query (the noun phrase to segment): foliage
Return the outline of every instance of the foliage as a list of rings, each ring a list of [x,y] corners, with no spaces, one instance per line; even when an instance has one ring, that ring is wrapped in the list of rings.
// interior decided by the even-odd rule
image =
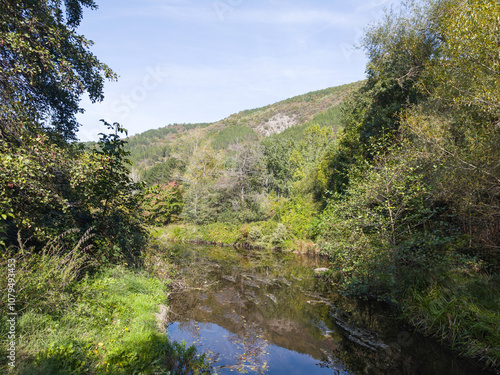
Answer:
[[[493,1],[451,1],[435,4],[437,17],[433,30],[443,41],[427,64],[420,85],[421,89],[430,93],[430,99],[406,112],[404,119],[405,129],[413,141],[414,148],[429,165],[438,165],[429,178],[436,182],[439,197],[453,207],[463,231],[469,235],[468,252],[480,254],[498,267],[498,253],[500,237],[500,226],[493,224],[499,221],[498,204],[500,200],[500,165],[498,161],[500,139],[498,101],[499,67],[498,46],[496,32],[500,12],[498,4]]]
[[[81,111],[78,104],[82,94],[86,91],[93,102],[102,100],[103,83],[106,78],[115,79],[116,75],[88,50],[92,42],[77,34],[75,30],[82,18],[82,7],[97,8],[93,0],[57,1],[52,0],[41,2],[7,0],[1,2],[0,9],[0,110],[2,114],[2,125],[0,129],[0,137],[13,142],[22,142],[23,131],[27,129],[33,131],[42,129],[63,140],[74,139],[78,125],[74,115]]]
[[[271,201],[270,208],[273,213],[273,220],[283,224],[291,230],[292,234],[298,238],[304,239],[309,238],[315,238],[314,225],[316,221],[317,207],[312,200],[301,196],[294,196],[290,198],[279,198]]]
[[[326,154],[320,170],[327,178],[326,184],[319,178],[315,188],[315,198],[322,201],[331,192],[343,193],[348,186],[350,168],[365,160],[373,158],[371,144],[381,139],[389,146],[390,135],[397,138],[400,125],[399,113],[427,96],[425,92],[418,90],[418,80],[425,65],[436,50],[439,40],[430,28],[432,21],[432,12],[415,1],[406,1],[403,5],[399,13],[389,9],[383,19],[367,28],[362,43],[368,57],[367,71],[368,79],[360,89],[352,94],[343,104],[342,115],[343,128],[341,134],[338,147]]]
[[[115,132],[110,134],[101,133],[101,138],[96,147],[91,150],[83,151],[78,160],[73,166],[71,172],[73,177],[72,186],[75,192],[73,196],[76,202],[72,204],[78,207],[86,212],[86,220],[96,227],[96,245],[93,257],[98,258],[103,262],[110,260],[122,260],[136,257],[145,239],[145,233],[140,215],[140,202],[143,195],[138,193],[142,188],[141,184],[134,183],[130,178],[127,166],[130,162],[127,157],[129,153],[125,149],[126,141],[120,138],[118,132],[127,132],[116,123],[112,126],[104,121],[109,130],[115,128]]]
[[[24,289],[18,294],[26,314],[22,317],[23,349],[29,359],[26,371],[149,373],[166,366],[180,373],[207,368],[192,349],[170,343],[152,327],[152,306],[162,301],[164,291],[159,281],[118,268],[76,284],[84,266],[139,261],[163,280],[168,280],[166,260],[153,251],[138,258],[145,235],[143,223],[162,226],[181,219],[186,222],[158,230],[158,235],[177,240],[258,246],[269,249],[290,249],[308,239],[321,240],[321,249],[332,261],[330,277],[345,294],[394,301],[405,311],[406,317],[423,330],[440,337],[468,355],[483,357],[492,365],[498,364],[497,278],[500,243],[500,109],[498,35],[499,4],[492,0],[454,0],[406,1],[400,11],[389,10],[381,21],[368,27],[361,44],[368,56],[367,81],[310,93],[261,108],[240,112],[213,124],[175,124],[128,138],[129,144],[118,135],[125,129],[103,122],[115,133],[101,135],[99,143],[82,147],[67,141],[75,138],[78,102],[85,89],[93,101],[102,99],[102,81],[115,75],[89,52],[89,42],[75,33],[83,6],[95,8],[92,0],[48,1],[39,3],[6,1],[0,5],[0,116],[0,242],[22,266]],[[264,124],[278,115],[293,119],[293,127],[262,140]],[[73,229],[95,233],[85,248]],[[131,173],[151,186],[145,191],[131,179]],[[47,337],[47,346],[41,351],[41,337]],[[59,306],[63,308],[58,317],[54,313]],[[125,319],[118,325],[117,314]]]
[[[223,162],[223,157],[221,153],[216,153],[209,144],[204,143],[202,144],[193,144],[193,151],[192,156],[189,160],[182,178],[184,183],[189,186],[184,197],[185,205],[183,212],[183,216],[189,220],[196,222],[205,222],[210,216],[207,207],[210,201],[209,189],[216,179],[222,174]]]
[[[289,196],[291,191],[291,185],[294,181],[294,171],[295,169],[291,158],[291,154],[295,145],[294,141],[283,137],[279,137],[275,135],[267,138],[263,140],[264,152],[266,163],[267,171],[270,177],[269,184],[270,189],[279,196]]]
[[[162,226],[176,221],[183,208],[182,189],[176,182],[172,182],[167,185],[161,184],[152,186],[145,191],[142,206],[145,222],[150,225]]]
[[[498,86],[500,59],[498,52],[498,19],[500,15],[500,6],[496,1],[490,0],[483,1],[475,0],[455,1],[438,2],[434,5],[438,14],[433,31],[443,40],[427,65],[426,76],[422,84],[427,84],[427,89],[431,90],[433,97],[440,99],[453,108],[463,110],[467,108],[471,111],[488,115],[494,119],[500,117],[500,108],[499,104],[500,90]]]
[[[296,249],[300,243],[288,227],[273,220],[234,224],[225,222],[221,222],[206,224],[199,226],[195,225],[177,224],[170,225],[165,228],[155,228],[155,236],[161,239],[170,241],[193,242],[202,242],[212,244],[238,246],[290,251]]]
[[[39,252],[44,244],[65,231],[75,228],[85,231],[94,226],[97,235],[93,240],[94,244],[98,245],[89,250],[94,258],[105,259],[120,258],[126,253],[131,256],[133,247],[141,242],[144,235],[138,216],[138,209],[137,205],[140,195],[135,193],[139,186],[130,181],[126,164],[126,154],[123,150],[123,141],[115,134],[108,136],[104,135],[99,149],[85,151],[73,146],[62,147],[51,142],[47,135],[41,135],[34,137],[25,137],[24,146],[5,145],[0,155],[0,198],[2,202],[0,228],[3,232],[3,245],[8,246],[19,244],[18,237],[28,240],[26,246],[34,246]],[[69,235],[66,240],[75,243],[79,240]]]
[[[119,267],[115,267],[71,285],[73,299],[70,307],[63,310],[56,308],[42,311],[31,309],[19,318],[17,330],[19,337],[17,349],[20,355],[25,359],[17,368],[19,374],[66,374],[70,373],[123,374],[139,373],[146,374],[199,374],[208,370],[208,366],[203,355],[199,357],[194,346],[186,347],[184,343],[170,342],[165,334],[159,331],[154,313],[158,311],[158,305],[165,302],[165,286],[160,280]]]
[[[228,222],[246,222],[260,220],[265,214],[265,200],[261,194],[268,179],[265,169],[262,150],[260,147],[251,147],[247,144],[238,144],[230,146],[230,153],[224,154],[220,151],[213,150],[209,144],[203,144],[197,148],[190,160],[182,179],[190,185],[184,197],[185,205],[182,215],[187,221],[199,224],[217,221]]]
[[[90,42],[75,32],[82,17],[82,7],[96,8],[94,1],[74,1],[18,2],[7,1],[1,3],[0,30],[0,75],[1,79],[0,112],[2,117],[0,134],[0,232],[2,245],[8,247],[17,243],[18,238],[27,239],[26,245],[40,252],[44,244],[70,229],[77,228],[83,231],[94,226],[97,235],[93,240],[92,256],[102,260],[122,257],[124,253],[132,254],[131,245],[138,244],[142,233],[139,222],[135,216],[138,196],[133,195],[138,187],[129,180],[124,142],[117,134],[102,135],[98,148],[88,151],[69,141],[74,140],[78,125],[74,115],[80,111],[79,100],[85,90],[93,101],[101,100],[104,79],[116,77],[107,66],[99,62],[89,51]],[[76,243],[77,239],[68,235],[68,242]]]
[[[316,122],[316,117],[322,117],[323,113],[315,117],[312,121],[307,123],[300,127],[300,135],[299,139],[295,139],[293,133],[274,135],[263,140],[264,149],[267,165],[267,169],[270,176],[269,187],[279,196],[289,197],[291,195],[295,194],[297,189],[303,194],[313,192],[320,179],[324,180],[323,171],[318,167],[318,163],[323,160],[325,155],[336,142],[336,127],[332,124],[321,126]],[[294,129],[299,127],[289,128]]]
[[[157,184],[167,184],[177,180],[176,179],[185,171],[186,162],[175,158],[167,158],[166,161],[157,163],[150,167],[144,170],[139,178],[150,186]]]
[[[0,199],[2,203],[0,210],[1,217],[0,229],[5,237],[4,245],[9,246],[17,241],[17,232],[21,231],[24,237],[34,236],[34,241],[44,242],[50,237],[58,234],[58,229],[65,224],[75,224],[70,214],[69,205],[70,195],[66,193],[70,183],[70,177],[68,171],[71,151],[62,149],[50,143],[47,135],[26,138],[24,147],[7,145],[4,140],[0,145]]]
[[[448,243],[454,240],[450,227],[444,222],[438,225],[438,219],[445,219],[440,210],[431,200],[431,193],[425,183],[419,165],[401,153],[393,152],[389,156],[382,154],[375,159],[375,164],[367,164],[365,168],[351,173],[351,182],[344,196],[337,195],[331,202],[323,214],[324,227],[322,230],[328,243],[324,245],[325,252],[331,257],[341,279],[341,284],[348,294],[357,294],[382,298],[394,298],[409,284],[416,285],[428,282],[425,276],[434,271],[436,261],[440,258]]]
[[[274,249],[282,249],[284,248],[286,243],[290,238],[291,237],[289,232],[285,225],[278,223],[276,228],[274,232],[271,234],[270,238],[270,242]]]
[[[436,0],[427,2],[406,2],[398,15],[389,10],[381,21],[367,29],[363,42],[368,57],[368,79],[361,89],[350,96],[343,104],[343,128],[338,143],[328,149],[316,167],[319,178],[314,179],[313,196],[325,206],[317,226],[323,240],[322,249],[332,260],[334,270],[330,276],[346,294],[392,300],[405,310],[405,317],[426,332],[438,336],[466,355],[480,358],[492,365],[498,364],[498,352],[491,349],[498,345],[498,315],[495,311],[497,284],[484,284],[485,280],[495,280],[498,272],[500,235],[498,202],[500,189],[498,111],[498,4],[493,1]]]
[[[96,148],[92,149],[94,158],[101,162],[99,167],[90,173],[86,174],[87,181],[90,181],[90,188],[86,195],[93,206],[103,205],[102,212],[100,216],[101,226],[107,218],[108,213],[112,208],[121,204],[126,204],[128,199],[130,199],[133,192],[140,187],[131,181],[126,165],[131,163],[126,157],[130,154],[124,149],[126,141],[119,137],[118,132],[126,134],[126,130],[120,127],[118,123],[110,124],[102,120],[109,130],[115,130],[115,133],[106,134],[100,133],[101,136]],[[81,174],[79,174],[80,181],[85,177]]]
[[[130,159],[136,168],[142,173],[143,166],[150,166],[151,163],[162,162],[167,158],[171,157],[173,146],[168,142],[176,137],[195,129],[206,128],[209,124],[202,123],[200,124],[171,124],[161,128],[148,130],[142,133],[127,138],[127,143],[126,150],[130,152]]]
[[[227,127],[216,134],[213,138],[212,143],[212,148],[217,149],[226,148],[232,144],[237,143],[241,143],[250,141],[254,142],[258,140],[257,134],[250,128],[246,126],[237,125],[235,126]]]

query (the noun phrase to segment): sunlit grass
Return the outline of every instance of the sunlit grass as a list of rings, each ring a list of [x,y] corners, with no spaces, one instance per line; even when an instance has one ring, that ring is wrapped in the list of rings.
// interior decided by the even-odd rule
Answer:
[[[157,278],[151,277],[144,273],[136,273],[121,267],[116,267],[91,278],[84,279],[75,286],[75,301],[71,308],[59,312],[43,313],[34,309],[27,312],[19,319],[17,329],[19,334],[18,351],[20,356],[18,374],[77,374],[81,373],[98,374],[148,374],[185,373],[198,373],[206,366],[202,357],[197,357],[194,347],[186,349],[183,345],[169,342],[164,332],[160,331],[154,314],[159,312],[159,305],[166,302],[165,285]]]

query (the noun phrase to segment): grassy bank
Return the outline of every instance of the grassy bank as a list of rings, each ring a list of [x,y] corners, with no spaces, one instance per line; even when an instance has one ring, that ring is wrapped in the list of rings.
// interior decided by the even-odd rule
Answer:
[[[317,247],[312,241],[299,238],[285,225],[270,220],[243,224],[216,223],[200,226],[192,224],[172,224],[166,227],[162,227],[154,228],[153,235],[158,238],[168,241],[183,242],[201,242],[211,244],[242,246],[291,251],[304,253],[317,251]]]
[[[16,368],[12,370],[5,361],[7,345],[6,314],[2,314],[2,373],[29,374],[180,374],[199,373],[207,368],[203,357],[198,357],[194,348],[186,348],[183,344],[171,343],[163,332],[166,307],[168,281],[145,271],[130,270],[122,266],[110,266],[90,277],[77,278],[68,274],[66,286],[61,283],[61,272],[74,271],[67,267],[62,271],[53,270],[54,276],[38,287],[38,299],[35,293],[40,276],[47,275],[49,262],[39,267],[40,271],[32,269],[30,275],[21,275],[19,269],[19,281],[28,282],[27,289],[19,292],[20,299],[33,298],[34,303],[26,303],[26,308],[21,312],[16,325]],[[155,256],[149,256],[146,262],[154,268]],[[48,287],[51,281],[55,283],[55,288]],[[56,263],[53,257],[52,266]]]
[[[499,369],[500,365],[500,279],[498,275],[475,274],[455,271],[449,273],[443,281],[434,284],[422,291],[409,290],[405,299],[400,302],[403,317],[422,332],[441,340],[463,356],[478,359],[489,367]]]

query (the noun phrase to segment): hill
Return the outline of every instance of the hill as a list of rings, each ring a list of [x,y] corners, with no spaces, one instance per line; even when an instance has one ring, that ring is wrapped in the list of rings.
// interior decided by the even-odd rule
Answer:
[[[136,179],[147,179],[148,175],[152,173],[151,168],[163,170],[171,170],[172,166],[182,167],[190,156],[193,144],[209,142],[212,147],[217,150],[226,150],[233,144],[239,142],[258,142],[269,136],[282,133],[284,137],[300,139],[304,129],[313,124],[331,127],[336,129],[340,126],[339,113],[339,105],[347,94],[360,85],[358,82],[307,93],[256,109],[244,110],[214,123],[186,124],[171,124],[161,128],[147,131],[128,138],[128,149],[131,153],[130,158],[133,163],[133,174]]]

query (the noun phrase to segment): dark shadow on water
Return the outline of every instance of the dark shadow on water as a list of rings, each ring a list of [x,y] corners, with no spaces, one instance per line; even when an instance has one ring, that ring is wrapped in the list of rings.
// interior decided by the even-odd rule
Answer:
[[[186,340],[187,344],[193,343],[211,358],[218,373],[281,374],[387,374],[432,375],[453,374],[462,375],[483,373],[471,363],[457,358],[432,341],[412,332],[394,319],[393,312],[387,305],[343,298],[313,273],[314,268],[328,266],[319,258],[274,253],[267,251],[247,252],[227,247],[194,247],[174,246],[169,249],[174,260],[180,264],[183,276],[190,287],[171,296],[171,323],[167,330],[169,337],[178,341]]]

